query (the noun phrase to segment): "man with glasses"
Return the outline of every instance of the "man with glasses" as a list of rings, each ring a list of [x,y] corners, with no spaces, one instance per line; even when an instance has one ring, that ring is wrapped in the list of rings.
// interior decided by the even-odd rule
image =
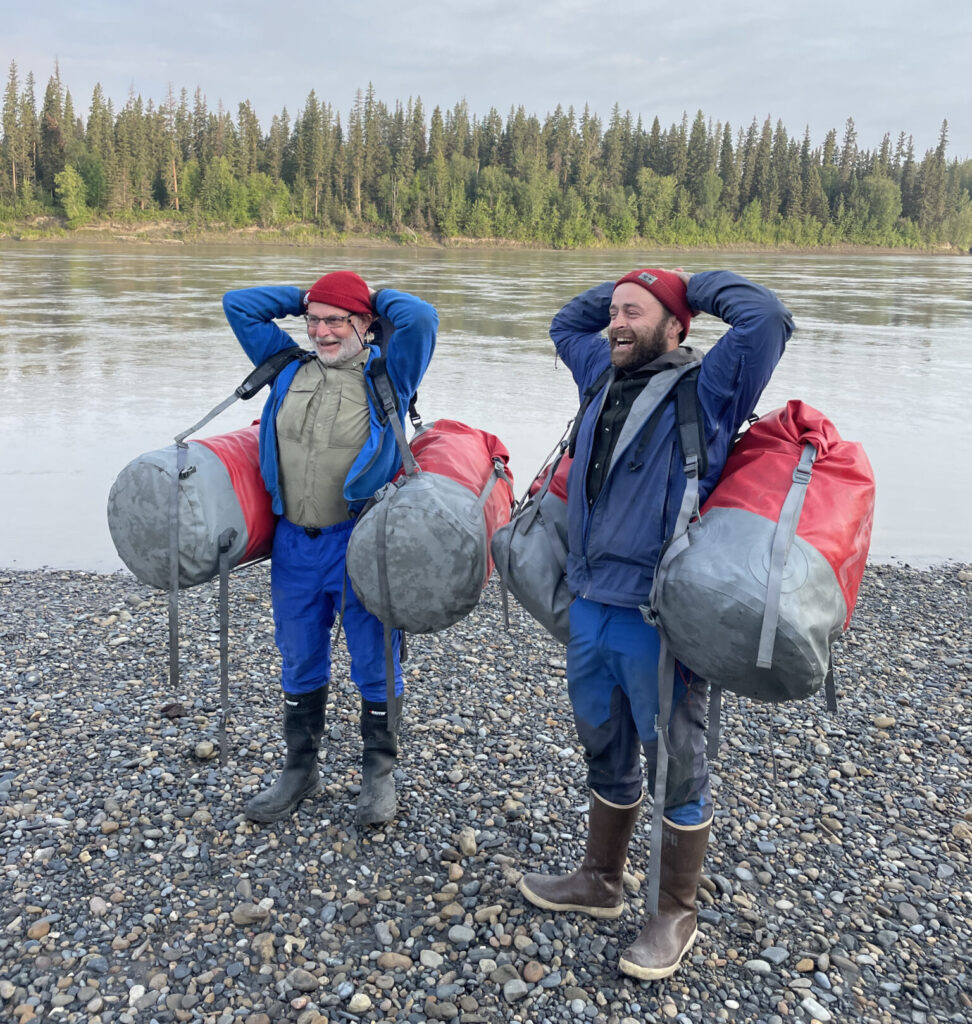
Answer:
[[[260,469],[278,519],[272,550],[271,592],[276,642],[282,656],[283,730],[288,752],[284,769],[273,784],[246,803],[245,815],[253,821],[270,822],[282,818],[319,789],[318,756],[331,671],[330,631],[339,610],[350,657],[350,675],[361,693],[362,784],[356,811],[359,826],[389,822],[397,809],[393,772],[399,737],[389,726],[382,624],[361,605],[346,578],[345,555],[355,517],[368,499],[398,472],[401,462],[391,425],[376,402],[369,379],[381,354],[402,417],[426,370],[434,349],[438,319],[435,308],[417,297],[390,289],[372,290],[356,272],[338,271],[324,275],[307,292],[294,287],[261,287],[230,291],[222,300],[227,319],[248,357],[256,365],[297,344],[274,321],[303,314],[313,351],[287,364],[274,381],[260,421]],[[397,632],[393,637],[396,703],[400,712],[403,688]],[[401,714],[392,715],[395,728]]]

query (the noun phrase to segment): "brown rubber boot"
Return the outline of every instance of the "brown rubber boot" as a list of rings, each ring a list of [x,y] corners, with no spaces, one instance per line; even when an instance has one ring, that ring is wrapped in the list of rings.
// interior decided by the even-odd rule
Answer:
[[[622,973],[644,980],[662,979],[673,974],[697,938],[696,896],[712,820],[697,826],[677,826],[666,818],[663,822],[662,852],[658,914],[649,918],[637,939],[624,953],[618,963]]]
[[[609,804],[592,791],[589,816],[589,833],[585,858],[579,869],[567,875],[554,876],[532,873],[524,876],[519,883],[520,892],[532,903],[545,910],[581,912],[597,918],[613,919],[619,917],[623,909],[622,878],[628,847],[640,809],[641,801],[625,807]]]

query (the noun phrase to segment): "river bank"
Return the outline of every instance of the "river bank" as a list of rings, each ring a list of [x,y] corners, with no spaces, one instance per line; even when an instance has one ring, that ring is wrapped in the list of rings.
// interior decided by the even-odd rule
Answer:
[[[249,226],[241,228],[163,220],[98,221],[70,228],[63,219],[47,215],[0,224],[0,239],[28,243],[36,241],[91,244],[134,243],[149,245],[232,245],[255,246],[269,245],[302,248],[325,247],[370,248],[397,246],[425,249],[476,249],[558,251],[548,244],[506,238],[442,237],[408,228],[371,232],[323,232],[310,224],[294,224],[276,228]],[[588,246],[572,247],[571,251],[661,251],[757,253],[773,252],[796,253],[881,254],[970,255],[965,249],[950,244],[923,248],[874,246],[845,243],[823,246],[803,246],[791,243],[765,244],[748,242],[701,244],[689,246],[638,238],[629,244],[619,245],[604,240]]]
[[[266,566],[245,569],[231,580],[229,757],[224,768],[218,762],[218,651],[216,594],[208,584],[182,594],[183,676],[178,693],[168,688],[166,598],[123,573],[0,570],[0,755],[0,1017],[20,1021],[204,1021],[208,1024],[339,1021],[577,1022],[854,1020],[930,1024],[967,1020],[972,1010],[972,924],[967,881],[972,848],[972,683],[971,566],[950,564],[927,571],[876,564],[866,572],[854,623],[836,651],[839,712],[830,716],[822,697],[774,708],[725,699],[721,755],[713,767],[717,815],[700,894],[701,936],[684,968],[662,984],[637,983],[616,973],[617,957],[640,928],[649,840],[644,816],[631,846],[625,914],[615,923],[552,915],[527,905],[514,887],[521,872],[573,866],[583,843],[587,794],[566,693],[563,650],[517,608],[507,632],[494,581],[474,613],[445,633],[410,639],[397,820],[382,832],[358,832],[353,825],[360,753],[357,703],[339,643],[321,763],[323,792],[277,826],[253,826],[240,813],[245,798],[266,784],[282,758]]]

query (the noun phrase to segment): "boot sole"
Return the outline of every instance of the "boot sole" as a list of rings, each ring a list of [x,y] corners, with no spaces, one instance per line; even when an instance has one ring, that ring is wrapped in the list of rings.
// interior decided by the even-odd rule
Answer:
[[[303,800],[313,796],[320,792],[320,786],[319,781],[299,795],[293,802],[277,812],[272,812],[249,811],[245,806],[244,813],[247,820],[259,823],[272,823],[287,817],[296,811]]]
[[[565,903],[557,903],[547,900],[530,890],[522,878],[518,886],[520,892],[528,901],[539,908],[555,912],[571,912],[582,913],[598,919],[615,919],[621,916],[624,908],[623,902],[614,907],[602,907]]]
[[[698,934],[697,928],[691,936],[679,954],[674,964],[659,968],[653,968],[645,967],[623,957],[619,961],[619,970],[625,974],[643,980],[658,980],[671,976],[680,966],[684,958],[696,941]]]

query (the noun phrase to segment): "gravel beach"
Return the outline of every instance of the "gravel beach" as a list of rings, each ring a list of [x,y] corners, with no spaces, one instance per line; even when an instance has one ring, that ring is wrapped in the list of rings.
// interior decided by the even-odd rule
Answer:
[[[183,676],[178,693],[169,690],[166,597],[125,574],[0,570],[0,1021],[241,1023],[411,1021],[631,1024],[643,1021],[902,1021],[918,1024],[972,1020],[972,627],[969,617],[972,567],[951,564],[927,571],[876,565],[866,572],[854,622],[835,652],[840,711],[828,714],[822,694],[802,703],[768,707],[725,697],[721,756],[713,764],[716,817],[700,893],[700,937],[684,967],[664,983],[640,983],[617,973],[617,958],[641,927],[649,845],[646,811],[632,843],[626,879],[627,909],[615,923],[545,912],[528,905],[515,889],[521,872],[575,867],[586,835],[587,790],[566,692],[564,650],[513,604],[508,632],[495,580],[472,616],[442,634],[410,637],[397,820],[382,831],[358,832],[353,814],[360,777],[357,698],[339,642],[321,760],[323,791],[280,824],[259,827],[242,818],[243,801],[269,782],[283,757],[267,566],[254,566],[231,578],[229,763],[219,764],[219,642],[215,584],[181,595]]]

